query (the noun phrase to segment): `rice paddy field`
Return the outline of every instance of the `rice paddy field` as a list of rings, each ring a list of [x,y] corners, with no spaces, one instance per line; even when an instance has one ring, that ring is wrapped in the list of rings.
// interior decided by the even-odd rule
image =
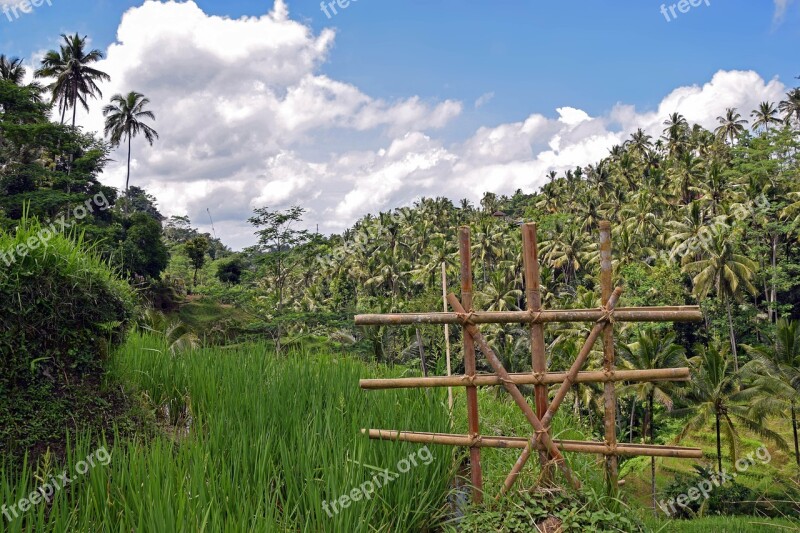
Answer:
[[[464,416],[455,416],[451,427],[445,389],[419,390],[361,391],[358,379],[405,375],[408,369],[369,365],[349,356],[332,356],[324,350],[300,350],[278,357],[267,343],[225,348],[204,348],[173,355],[161,337],[135,334],[112,359],[108,386],[123,387],[143,414],[145,429],[104,436],[79,435],[71,438],[64,462],[46,456],[35,465],[0,464],[0,501],[12,504],[67,474],[71,482],[53,491],[51,502],[40,502],[9,520],[4,515],[2,532],[77,532],[356,532],[469,531],[523,531],[504,523],[493,507],[453,511],[453,500],[465,501],[468,492],[451,488],[464,452],[441,446],[370,441],[360,433],[361,428],[409,429],[420,431],[466,432]],[[618,504],[624,514],[636,515],[637,531],[749,531],[795,530],[797,523],[782,520],[714,518],[689,521],[650,520],[641,508]],[[525,419],[505,394],[492,388],[479,390],[483,433],[524,436],[529,430]],[[596,457],[576,454],[566,457],[586,486],[585,506],[604,506],[602,468]],[[487,495],[496,493],[519,452],[515,450],[485,449],[482,457]],[[553,419],[553,429],[559,438],[578,439],[588,438],[567,412]],[[527,468],[518,482],[521,487],[537,483],[538,469]],[[455,517],[478,512],[482,519],[461,524]],[[456,391],[456,414],[465,412],[462,389]]]
[[[6,532],[124,531],[201,532],[337,531],[416,531],[425,529],[445,510],[454,452],[449,448],[429,446],[430,455],[420,456],[420,445],[369,441],[359,433],[361,427],[416,428],[427,431],[447,431],[448,422],[444,391],[394,391],[372,394],[359,390],[358,380],[379,372],[357,361],[306,352],[276,357],[265,344],[231,349],[203,349],[172,356],[160,338],[135,335],[113,359],[113,375],[136,395],[163,430],[141,439],[119,438],[113,446],[105,445],[112,458],[107,465],[97,464],[83,475],[69,474],[73,482],[54,494],[52,504],[40,503],[4,525]],[[6,464],[0,471],[0,498],[5,502],[17,502],[66,468],[71,471],[100,445],[82,435],[69,450],[65,465],[42,464],[15,472]],[[393,480],[373,492],[369,500],[353,501],[335,513],[330,504],[388,469]],[[417,454],[417,465],[400,474],[396,467],[413,454]]]

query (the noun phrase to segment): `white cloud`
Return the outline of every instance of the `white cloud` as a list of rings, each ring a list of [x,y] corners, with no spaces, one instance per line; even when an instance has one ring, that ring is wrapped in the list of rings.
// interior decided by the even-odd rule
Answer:
[[[656,111],[642,111],[621,103],[603,115],[593,116],[567,102],[555,111],[532,114],[516,122],[483,126],[458,143],[445,143],[436,134],[464,110],[461,101],[428,101],[414,94],[390,102],[364,93],[358,87],[320,74],[336,37],[331,29],[314,34],[308,26],[291,19],[283,0],[278,0],[269,15],[234,19],[207,15],[193,2],[147,2],[123,15],[116,38],[100,68],[112,75],[112,82],[103,86],[106,101],[114,93],[136,90],[150,97],[161,137],[152,149],[141,138],[134,142],[132,182],[156,194],[164,214],[189,214],[194,223],[209,231],[207,209],[211,209],[219,237],[237,248],[255,241],[246,221],[255,207],[280,208],[299,203],[310,210],[305,220],[312,229],[318,223],[321,231],[340,231],[366,213],[408,204],[423,195],[478,200],[483,192],[511,193],[518,188],[532,193],[543,183],[546,172],[596,162],[639,127],[659,136],[665,116],[678,110],[690,120],[712,128],[725,107],[739,107],[744,116],[762,100],[778,101],[787,89],[777,80],[766,81],[754,72],[719,72],[705,85],[678,88],[664,98]],[[125,151],[120,149],[102,180],[120,188],[124,183]],[[80,121],[90,130],[102,131],[101,105],[94,104],[92,114]],[[491,92],[477,100],[489,102]]]
[[[495,94],[494,92],[487,92],[482,95],[475,101],[474,105],[475,109],[479,109],[488,103],[494,98]]]
[[[794,3],[794,0],[774,0],[775,5],[774,20],[776,22],[781,22],[784,18],[790,4]]]

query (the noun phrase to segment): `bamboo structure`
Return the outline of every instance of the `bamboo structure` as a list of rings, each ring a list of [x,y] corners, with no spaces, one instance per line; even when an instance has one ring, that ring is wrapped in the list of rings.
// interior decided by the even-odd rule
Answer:
[[[463,303],[472,313],[472,286],[473,288],[470,230],[466,227],[461,227],[459,231],[459,253],[461,265],[461,291]],[[473,498],[476,503],[481,503],[483,498],[483,486],[482,471],[480,459],[480,448],[473,445],[470,449],[470,463],[471,479],[473,490]],[[477,387],[468,385],[466,391],[468,418],[468,429],[473,438],[479,438],[480,433],[477,391]],[[463,343],[465,372],[469,377],[474,378],[476,374],[475,341],[469,331],[465,330]]]
[[[524,224],[523,229],[523,259],[526,302],[526,309],[532,314],[542,312],[540,284],[541,284],[538,251],[537,228],[536,224]],[[547,369],[544,333],[544,326],[540,323],[530,323],[530,339],[532,363],[531,369],[534,373],[543,374]],[[542,384],[536,384],[534,388],[534,401],[537,416],[541,419],[545,414],[549,405],[547,386]],[[539,456],[543,471],[542,483],[549,483],[552,477],[552,473],[547,455],[540,450]]]
[[[463,329],[464,375],[451,376],[448,362],[448,377],[437,376],[414,378],[360,380],[360,387],[367,390],[410,388],[466,387],[468,435],[445,434],[373,429],[361,430],[372,439],[440,444],[468,447],[474,501],[482,502],[483,488],[480,449],[485,447],[521,449],[522,453],[506,479],[501,494],[511,488],[533,452],[539,454],[545,484],[552,479],[552,465],[558,466],[570,484],[579,488],[580,482],[567,465],[562,452],[588,453],[604,456],[607,487],[610,494],[615,494],[618,486],[617,460],[619,456],[642,456],[696,459],[702,457],[702,449],[684,447],[618,443],[616,432],[616,382],[685,381],[690,377],[688,368],[645,370],[617,370],[615,366],[614,327],[615,322],[701,322],[703,318],[698,306],[646,307],[617,307],[623,288],[613,286],[611,228],[609,222],[600,222],[600,269],[601,307],[594,309],[542,310],[536,224],[522,225],[526,311],[482,312],[472,309],[473,287],[469,228],[459,228],[459,255],[461,263],[461,300],[454,294],[447,295],[443,264],[443,296],[454,312],[446,312],[367,315],[355,316],[356,325],[411,325],[428,324],[459,325]],[[575,383],[604,383],[604,442],[586,442],[553,439],[549,424]],[[477,387],[499,386],[506,389],[529,422],[533,431],[529,437],[484,436],[480,434]],[[530,329],[532,372],[509,374],[479,331],[479,324],[528,324]],[[579,353],[567,372],[548,372],[544,336],[544,324],[564,322],[589,322],[594,324]],[[603,371],[581,371],[597,341],[601,341],[603,352]],[[476,344],[493,370],[494,374],[476,374]],[[534,385],[534,411],[519,389],[519,385]],[[559,385],[551,401],[548,395],[550,385]]]
[[[475,324],[503,324],[508,323],[531,324],[539,324],[573,322],[596,322],[604,317],[603,309],[571,309],[567,310],[543,310],[537,313],[520,311],[474,312],[470,320]],[[674,307],[621,307],[614,312],[614,322],[698,322],[704,319],[698,306],[676,306]],[[460,323],[456,313],[431,312],[433,313],[376,314],[356,315],[354,324],[359,326],[374,325],[394,326],[424,324],[442,325],[447,324],[456,325]]]
[[[477,374],[471,379],[467,376],[432,377],[422,378],[369,379],[361,380],[359,384],[362,389],[369,390],[378,390],[412,388],[428,388],[464,386],[467,381],[472,385],[480,387],[502,385],[502,379],[496,374]],[[573,383],[637,382],[682,381],[690,381],[690,372],[687,367],[682,368],[635,370],[618,370],[608,373],[604,371],[596,371],[578,372]],[[562,383],[567,376],[567,372],[550,372],[545,374],[535,373],[521,373],[509,374],[508,380],[517,385],[538,385],[543,386]]]
[[[363,429],[362,434],[368,435],[370,439],[380,440],[401,441],[424,444],[436,444],[467,447],[474,445],[479,447],[496,448],[525,449],[530,443],[529,439],[517,437],[497,437],[483,436],[477,443],[468,435],[379,430],[373,429],[369,430]],[[610,451],[603,442],[595,442],[564,440],[554,439],[553,442],[559,450],[570,452],[577,452],[604,455],[611,453],[617,456],[642,456],[665,457],[692,459],[700,459],[704,456],[702,449],[671,446],[638,444],[618,444],[614,451]],[[544,444],[536,444],[537,449],[545,450]]]
[[[609,221],[602,221],[599,226],[600,232],[601,292],[602,290],[601,305],[607,309],[611,304],[613,284],[612,278],[613,272],[612,260],[611,227]],[[611,450],[615,450],[617,445],[616,426],[616,390],[613,382],[604,382],[604,418],[605,444]],[[615,359],[613,327],[610,321],[603,331],[603,366],[605,372],[610,373],[615,370]],[[615,497],[618,491],[618,463],[617,456],[609,453],[605,458],[606,467],[605,471],[607,480],[606,487],[610,496]]]

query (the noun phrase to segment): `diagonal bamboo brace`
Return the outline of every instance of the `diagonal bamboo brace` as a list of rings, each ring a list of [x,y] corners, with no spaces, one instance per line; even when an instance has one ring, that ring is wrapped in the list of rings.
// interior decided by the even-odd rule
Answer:
[[[448,297],[448,302],[458,315],[465,329],[479,346],[490,364],[501,379],[504,386],[522,411],[532,426],[553,459],[560,468],[571,485],[577,489],[582,485],[566,464],[562,455],[551,438],[546,427],[538,418],[531,408],[518,388],[510,379],[509,375],[496,355],[486,342],[475,325],[471,323],[468,314],[456,296],[451,293]]]
[[[575,381],[579,372],[583,366],[599,336],[613,321],[613,311],[623,290],[619,287],[614,291],[605,308],[604,318],[597,322],[589,334],[580,352],[563,381],[541,421],[544,426],[548,426],[567,393]],[[512,469],[504,484],[501,494],[505,494],[515,482],[520,472],[525,465],[537,440],[541,440],[541,435],[538,433],[531,437],[529,446],[525,448]]]

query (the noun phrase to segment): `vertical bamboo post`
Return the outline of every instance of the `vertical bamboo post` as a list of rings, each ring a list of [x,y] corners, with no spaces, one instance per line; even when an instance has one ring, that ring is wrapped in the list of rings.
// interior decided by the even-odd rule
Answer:
[[[444,328],[446,355],[446,362],[447,376],[452,376],[450,346],[449,329],[449,325],[445,323]],[[447,298],[447,284],[446,263],[442,262],[441,268],[442,278],[443,308],[444,313],[448,311]],[[452,387],[448,387],[448,404],[452,423],[453,403],[453,392]]]
[[[541,283],[538,253],[537,226],[534,222],[522,226],[523,238],[523,259],[526,294],[526,307],[529,312],[536,313],[542,311],[540,287]],[[542,324],[530,323],[530,337],[533,373],[543,375],[547,372],[544,336],[544,328]],[[540,419],[544,417],[548,407],[548,387],[544,384],[539,384],[534,387],[536,414]],[[549,460],[546,452],[542,451],[539,455],[542,466],[542,481],[546,483],[552,479],[552,469],[548,467]]]
[[[472,299],[473,283],[471,259],[471,244],[469,227],[463,226],[459,228],[459,246],[461,269],[461,298],[463,305],[468,312],[472,310]],[[475,503],[481,503],[483,498],[483,487],[482,472],[480,460],[480,448],[473,445],[470,449],[470,460],[471,480],[473,487],[473,499]],[[475,441],[480,434],[478,407],[477,386],[466,386],[466,391],[469,433]],[[463,328],[464,362],[466,375],[474,377],[476,373],[476,362],[474,337],[468,332],[467,328]]]
[[[602,305],[606,307],[613,291],[613,276],[611,230],[610,221],[600,221],[600,249]],[[616,429],[616,397],[615,384],[607,381],[604,385],[604,425],[606,446],[612,451],[616,449],[617,440]],[[609,372],[615,371],[614,331],[613,322],[609,322],[603,332],[604,371]],[[607,488],[609,495],[616,496],[618,489],[618,460],[616,455],[608,454],[605,458]]]

